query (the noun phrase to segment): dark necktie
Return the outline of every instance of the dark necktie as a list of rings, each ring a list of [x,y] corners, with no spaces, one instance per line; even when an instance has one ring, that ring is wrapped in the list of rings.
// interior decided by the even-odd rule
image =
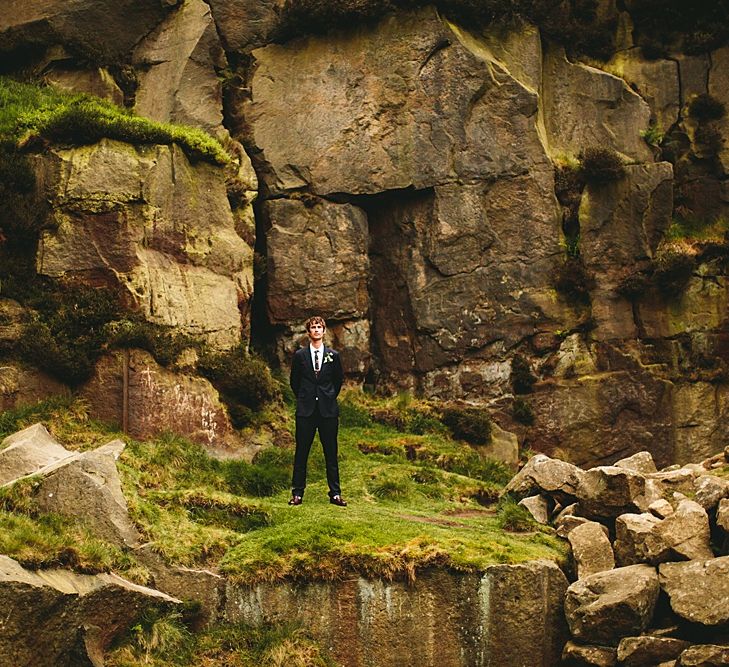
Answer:
[[[314,355],[315,355],[314,360],[314,368],[316,376],[318,377],[320,370],[318,355],[318,350],[315,350]]]

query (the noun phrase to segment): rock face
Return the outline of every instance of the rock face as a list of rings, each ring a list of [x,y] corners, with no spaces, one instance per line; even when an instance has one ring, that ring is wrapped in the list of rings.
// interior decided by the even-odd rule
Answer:
[[[93,376],[80,392],[89,402],[94,413],[107,422],[123,425],[124,415],[128,415],[126,429],[129,434],[138,439],[152,438],[165,431],[173,431],[185,435],[194,441],[214,449],[240,448],[241,444],[235,436],[226,409],[220,401],[218,393],[207,380],[166,369],[157,364],[149,353],[138,350],[107,355],[98,362]],[[250,457],[252,453],[238,451],[241,455]],[[125,400],[125,374],[127,375]]]
[[[145,610],[156,608],[170,609],[180,601],[157,591],[133,584],[113,574],[85,575],[59,570],[30,571],[23,568],[15,561],[5,556],[0,556],[0,603],[4,611],[0,625],[0,652],[2,664],[11,665],[7,660],[12,655],[12,664],[42,667],[72,667],[84,664],[103,665],[103,652],[117,635],[127,630]]]
[[[488,567],[483,576],[450,574],[440,571],[422,573],[411,586],[396,582],[371,581],[363,578],[337,583],[314,583],[286,586],[263,584],[250,588],[229,584],[226,593],[226,616],[231,621],[259,624],[290,620],[293,612],[296,619],[306,619],[310,631],[332,649],[335,658],[346,664],[374,664],[383,667],[415,663],[433,667],[477,667],[526,664],[545,667],[558,663],[565,637],[561,609],[566,583],[564,576],[554,564],[537,561],[521,565]],[[431,624],[422,623],[424,618],[432,619]]]
[[[186,334],[203,337],[218,347],[230,347],[239,340],[242,326],[239,304],[247,304],[252,292],[252,250],[236,233],[220,169],[204,164],[192,165],[178,147],[135,148],[120,142],[104,140],[89,147],[54,151],[37,161],[37,174],[53,207],[56,230],[44,232],[38,250],[38,272],[47,276],[73,278],[97,285],[105,285],[115,290],[151,322],[174,326]]]
[[[319,194],[342,192],[361,194],[413,187],[420,189],[455,180],[515,175],[549,166],[535,128],[537,98],[472,38],[446,26],[431,8],[416,14],[399,14],[385,19],[376,30],[364,32],[354,41],[349,36],[307,39],[278,46],[268,46],[253,53],[257,66],[251,85],[251,103],[245,113],[252,127],[251,142],[260,148],[268,175],[265,180],[273,193],[309,185]],[[311,105],[326,101],[326,117],[305,112]],[[309,137],[311,141],[290,143],[291,135]],[[296,83],[291,86],[290,73],[296,72]]]
[[[644,565],[634,565],[595,574],[579,580],[570,586],[565,597],[565,611],[572,635],[577,639],[615,645],[622,636],[642,632],[651,620],[659,591],[658,577],[654,568]]]
[[[179,123],[201,128],[221,136],[226,134],[222,124],[222,86],[215,69],[222,70],[227,64],[208,5],[201,0],[187,0],[177,11],[169,15],[135,50],[133,64],[141,70],[135,100],[135,110],[139,114],[158,121]]]

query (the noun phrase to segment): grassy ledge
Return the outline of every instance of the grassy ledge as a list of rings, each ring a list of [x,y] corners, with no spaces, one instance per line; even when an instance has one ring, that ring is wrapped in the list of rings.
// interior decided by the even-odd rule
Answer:
[[[219,166],[230,162],[230,157],[218,140],[199,129],[172,124],[154,122],[108,102],[88,95],[67,93],[53,88],[18,82],[6,77],[0,77],[0,140],[9,148],[31,146],[43,140],[62,144],[79,145],[93,144],[103,138],[115,139],[133,144],[178,144],[191,159],[205,161]]]
[[[132,519],[155,551],[168,563],[216,568],[232,579],[245,584],[288,579],[331,580],[359,574],[372,577],[416,577],[419,569],[439,566],[459,571],[479,571],[494,563],[515,563],[544,557],[561,563],[567,555],[563,545],[551,532],[513,515],[514,508],[495,504],[507,472],[498,463],[485,461],[477,466],[472,448],[442,432],[408,433],[376,422],[352,427],[345,419],[339,434],[343,491],[350,504],[345,510],[328,504],[322,449],[315,442],[309,466],[309,483],[302,507],[287,507],[293,450],[274,447],[263,451],[254,463],[211,458],[202,447],[172,435],[145,442],[130,440],[118,464]],[[33,567],[81,563],[85,571],[113,569],[144,584],[146,575],[131,554],[102,549],[77,525],[34,513],[27,489],[17,489],[0,502],[4,552]],[[0,415],[0,437],[40,420],[66,447],[86,450],[121,435],[89,419],[83,403],[66,398]],[[345,396],[344,404],[357,402]]]

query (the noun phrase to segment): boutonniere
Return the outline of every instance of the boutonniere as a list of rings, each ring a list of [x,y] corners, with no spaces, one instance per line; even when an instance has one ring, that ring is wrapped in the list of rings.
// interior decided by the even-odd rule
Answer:
[[[328,352],[324,357],[322,362],[323,364],[328,363],[333,361],[333,356],[331,352]]]

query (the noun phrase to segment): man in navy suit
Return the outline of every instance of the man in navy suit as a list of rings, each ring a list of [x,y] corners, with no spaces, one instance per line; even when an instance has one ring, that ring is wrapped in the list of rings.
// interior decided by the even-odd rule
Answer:
[[[343,507],[347,505],[341,494],[337,457],[338,451],[338,421],[339,411],[337,400],[343,382],[344,376],[339,354],[334,350],[324,345],[323,341],[326,330],[326,323],[322,317],[316,316],[308,319],[305,324],[309,339],[309,345],[296,351],[293,357],[290,376],[290,385],[296,397],[296,443],[291,498],[288,505],[302,505],[306,479],[307,462],[315,434],[318,430],[324,453],[330,503]]]

